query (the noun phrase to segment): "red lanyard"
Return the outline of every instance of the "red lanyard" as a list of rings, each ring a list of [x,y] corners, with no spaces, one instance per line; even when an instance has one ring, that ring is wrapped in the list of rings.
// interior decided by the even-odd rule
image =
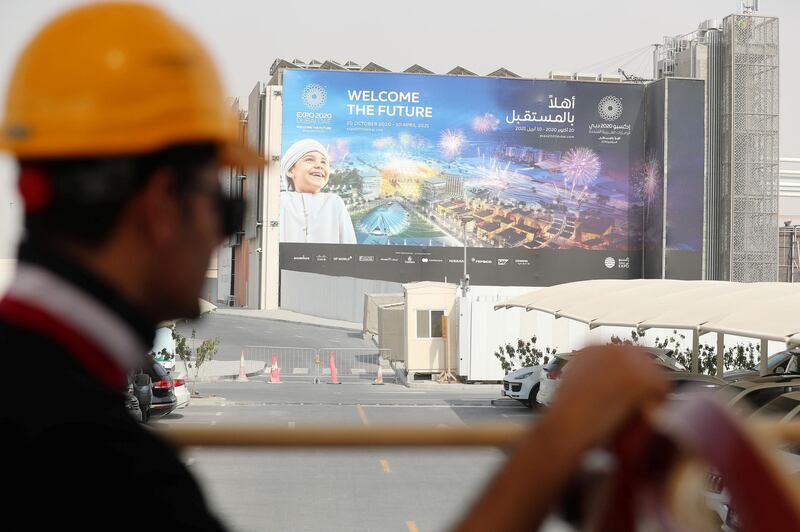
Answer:
[[[83,334],[55,315],[28,302],[7,297],[0,301],[0,319],[18,327],[26,329],[52,339],[66,348],[82,366],[98,380],[111,389],[117,391],[124,389],[127,379],[125,372],[116,364],[108,354]]]

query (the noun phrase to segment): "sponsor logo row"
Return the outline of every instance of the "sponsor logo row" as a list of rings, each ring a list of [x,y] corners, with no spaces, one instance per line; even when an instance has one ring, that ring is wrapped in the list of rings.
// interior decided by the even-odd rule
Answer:
[[[393,256],[386,256],[380,257],[373,255],[360,255],[356,256],[350,255],[343,256],[320,254],[298,254],[291,257],[292,261],[305,262],[332,262],[336,263],[343,262],[348,263],[356,260],[362,263],[392,263],[415,264],[453,264],[462,265],[464,261],[463,258],[442,258],[426,256],[416,256],[408,254]],[[468,259],[469,263],[475,265],[494,265],[503,266],[511,264],[519,266],[527,266],[532,265],[532,261],[528,259],[490,258],[479,258],[473,257]]]
[[[291,257],[293,261],[306,262],[319,262],[350,263],[356,261],[363,263],[375,263],[432,264],[456,264],[460,265],[464,262],[462,258],[442,258],[404,254],[399,254],[395,256],[386,256],[380,257],[373,255],[352,255],[300,254]],[[471,265],[504,266],[508,265],[529,266],[534,263],[529,259],[489,258],[471,257],[468,260]],[[630,261],[628,257],[616,259],[610,256],[605,258],[604,263],[605,267],[611,269],[615,268],[624,269],[630,269]]]

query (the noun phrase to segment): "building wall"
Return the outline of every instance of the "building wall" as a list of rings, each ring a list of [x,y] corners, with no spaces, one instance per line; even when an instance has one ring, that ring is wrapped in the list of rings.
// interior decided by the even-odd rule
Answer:
[[[796,197],[792,196],[782,196],[780,198],[779,225],[784,225],[787,221],[793,224],[800,224],[800,196]]]
[[[281,270],[281,308],[305,314],[359,323],[363,323],[364,303],[364,293],[402,293],[402,285],[398,283],[348,277],[338,277],[312,273]]]
[[[249,264],[248,258],[249,252],[249,241],[243,239],[241,245],[234,248],[234,306],[239,307],[247,306],[247,300]]]
[[[217,276],[217,293],[215,299],[211,302],[219,306],[223,305],[227,306],[228,298],[231,293],[232,281],[232,266],[233,248],[227,246],[223,246],[218,249],[217,254],[218,275]]]
[[[247,269],[247,290],[246,307],[256,309],[260,308],[262,284],[263,280],[261,270],[260,256],[257,251],[262,245],[261,224],[263,217],[263,169],[247,169],[247,184],[245,189],[246,207],[243,227],[244,231],[243,240],[248,240]],[[261,82],[257,82],[250,94],[248,100],[247,142],[250,148],[264,155],[264,96]]]

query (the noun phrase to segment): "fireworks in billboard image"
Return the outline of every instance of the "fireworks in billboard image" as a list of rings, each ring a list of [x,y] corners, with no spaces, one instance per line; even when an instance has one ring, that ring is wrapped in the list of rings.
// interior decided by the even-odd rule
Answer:
[[[631,211],[645,206],[649,184],[643,149],[640,86],[546,81],[310,71],[286,71],[284,80],[283,149],[304,138],[314,139],[326,147],[330,161],[330,178],[320,193],[340,197],[351,220],[358,244],[461,247],[464,243],[465,220],[469,247],[545,249],[629,250],[631,245]],[[312,86],[312,100],[304,103],[303,90]]]
[[[636,191],[643,204],[645,211],[645,222],[649,217],[650,206],[651,207],[659,192],[659,187],[663,185],[663,177],[661,173],[661,164],[658,158],[653,154],[649,154],[637,167],[635,177]]]

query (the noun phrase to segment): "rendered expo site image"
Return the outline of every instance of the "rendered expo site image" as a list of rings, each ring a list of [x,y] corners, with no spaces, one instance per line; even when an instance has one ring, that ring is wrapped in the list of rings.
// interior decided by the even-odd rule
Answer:
[[[282,150],[303,139],[315,139],[327,148],[332,169],[327,190],[343,198],[355,230],[358,244],[441,247],[461,247],[464,243],[464,219],[469,247],[540,249],[629,250],[641,247],[641,222],[660,178],[661,166],[644,154],[644,92],[641,86],[482,78],[458,78],[428,75],[286,71],[284,81]]]

